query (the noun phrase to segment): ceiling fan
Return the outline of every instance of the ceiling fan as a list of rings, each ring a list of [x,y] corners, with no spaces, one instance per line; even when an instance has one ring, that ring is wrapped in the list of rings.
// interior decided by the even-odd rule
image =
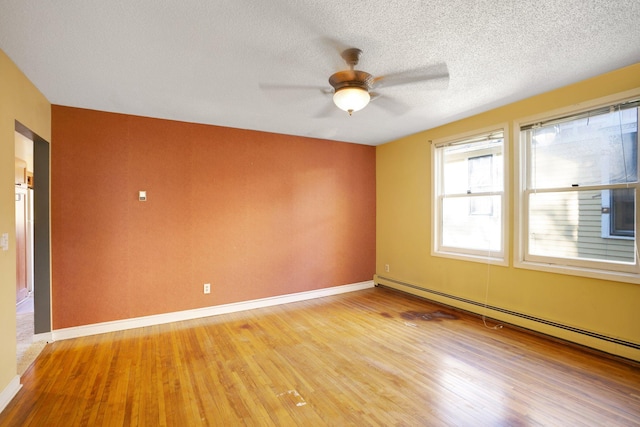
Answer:
[[[333,95],[333,101],[336,106],[350,115],[366,107],[371,100],[385,100],[381,105],[398,110],[399,103],[393,102],[386,96],[382,96],[377,90],[384,87],[431,81],[442,86],[448,84],[449,74],[445,64],[439,64],[417,69],[387,75],[375,76],[367,72],[356,69],[363,51],[357,48],[348,48],[341,52],[341,56],[349,68],[332,74],[328,80],[332,88],[320,88],[323,93]],[[259,85],[264,89],[315,89],[315,87],[278,85]]]
[[[365,107],[369,102],[371,98],[371,92],[375,83],[375,78],[369,73],[355,69],[359,61],[362,51],[357,48],[350,48],[343,51],[341,55],[349,67],[349,69],[332,74],[329,79],[329,84],[334,88],[333,100],[336,106],[352,115],[353,112],[358,111]]]

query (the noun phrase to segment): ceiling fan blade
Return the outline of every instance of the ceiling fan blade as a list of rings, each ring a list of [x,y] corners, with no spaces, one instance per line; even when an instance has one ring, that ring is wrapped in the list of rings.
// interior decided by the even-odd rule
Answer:
[[[393,98],[388,96],[382,95],[376,92],[370,92],[372,104],[389,111],[395,115],[401,116],[406,113],[410,110],[410,106]]]
[[[434,89],[447,89],[449,81],[449,73],[445,63],[406,71],[380,76],[374,78],[374,87],[376,88],[397,86],[401,85],[424,82],[429,82]]]
[[[312,90],[315,91],[319,91],[325,94],[329,93],[333,93],[332,89],[326,86],[300,85],[282,84],[260,83],[259,85],[260,89],[265,90],[290,91],[308,91]]]
[[[325,106],[316,113],[313,117],[318,118],[325,118],[333,116],[337,115],[336,114],[336,112],[338,112],[346,114],[347,113],[340,110],[339,110],[333,102],[327,102]]]
[[[282,84],[259,83],[259,87],[268,99],[279,104],[288,104],[294,102],[301,102],[310,98],[310,93],[314,98],[316,93],[320,93],[322,97],[333,94],[333,89],[325,86]]]

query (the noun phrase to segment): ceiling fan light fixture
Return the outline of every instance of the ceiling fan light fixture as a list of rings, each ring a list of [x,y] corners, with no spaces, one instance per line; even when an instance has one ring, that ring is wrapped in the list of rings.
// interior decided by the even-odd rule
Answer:
[[[333,100],[336,106],[341,109],[348,112],[350,115],[354,112],[361,110],[370,102],[370,94],[365,88],[354,86],[347,86],[336,90],[333,96]]]

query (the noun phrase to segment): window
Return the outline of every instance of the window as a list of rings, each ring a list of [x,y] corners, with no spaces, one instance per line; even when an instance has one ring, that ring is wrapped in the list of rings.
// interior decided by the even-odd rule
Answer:
[[[504,223],[506,203],[504,199],[505,179],[505,136],[504,127],[487,131],[450,139],[435,141],[432,148],[433,169],[434,173],[433,180],[433,251],[434,255],[462,258],[486,262],[488,258],[494,262],[504,262],[505,223]]]
[[[610,225],[609,236],[623,236],[634,237],[635,233],[635,211],[634,190],[630,189],[615,189],[610,192],[611,197],[610,206]]]
[[[602,273],[640,273],[635,240],[638,213],[636,207],[638,187],[638,101],[631,101],[527,125],[520,127],[520,198],[521,222],[520,233],[521,261],[542,264],[567,272],[586,271],[598,271]]]

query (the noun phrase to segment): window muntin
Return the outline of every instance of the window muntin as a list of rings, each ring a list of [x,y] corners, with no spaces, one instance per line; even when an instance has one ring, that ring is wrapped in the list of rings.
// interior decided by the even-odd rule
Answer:
[[[638,186],[638,104],[627,105],[600,109],[541,124],[522,127],[520,136],[523,171],[522,212],[524,226],[521,230],[523,246],[523,261],[540,262],[561,266],[639,273],[635,237],[635,229],[637,221],[636,197]]]
[[[434,171],[434,254],[465,256],[470,256],[473,260],[489,258],[500,261],[504,260],[505,225],[504,220],[505,141],[503,128],[461,139],[435,142],[433,147]]]

